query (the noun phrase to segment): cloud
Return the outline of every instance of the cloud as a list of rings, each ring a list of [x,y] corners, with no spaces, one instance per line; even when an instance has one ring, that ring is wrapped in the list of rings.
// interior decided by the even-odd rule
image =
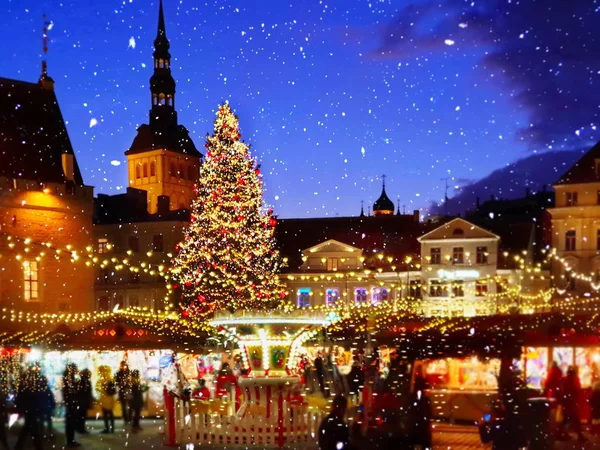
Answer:
[[[600,121],[600,59],[599,55],[600,33],[598,6],[586,0],[576,0],[552,2],[489,0],[482,2],[466,2],[462,0],[447,0],[439,3],[410,4],[401,9],[392,22],[380,30],[378,48],[372,55],[377,58],[409,59],[420,56],[429,56],[439,53],[458,58],[469,52],[480,56],[479,67],[481,76],[509,95],[515,108],[527,111],[529,123],[518,130],[515,138],[533,150],[572,148],[588,145],[600,138],[600,133],[596,128]]]

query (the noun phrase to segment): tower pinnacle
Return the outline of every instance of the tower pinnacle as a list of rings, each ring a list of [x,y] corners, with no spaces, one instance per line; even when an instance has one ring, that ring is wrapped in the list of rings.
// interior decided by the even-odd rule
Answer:
[[[42,71],[39,80],[40,85],[46,89],[52,90],[54,86],[54,80],[48,75],[47,70],[47,63],[48,43],[49,41],[48,36],[48,32],[52,27],[52,22],[47,20],[45,13],[43,16],[43,21],[42,40],[43,44],[42,67]]]

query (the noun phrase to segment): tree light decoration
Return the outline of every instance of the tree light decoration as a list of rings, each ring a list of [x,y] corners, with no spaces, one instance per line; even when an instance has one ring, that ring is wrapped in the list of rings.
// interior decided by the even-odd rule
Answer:
[[[275,248],[274,229],[276,222],[272,209],[266,210],[263,204],[263,190],[260,169],[255,160],[251,158],[248,145],[240,140],[239,124],[228,103],[219,107],[214,125],[214,134],[207,137],[207,153],[196,188],[197,197],[192,203],[191,221],[174,259],[170,273],[173,288],[178,289],[184,316],[202,318],[216,310],[255,309],[267,309],[278,305],[287,294],[277,275],[282,262],[279,253]]]

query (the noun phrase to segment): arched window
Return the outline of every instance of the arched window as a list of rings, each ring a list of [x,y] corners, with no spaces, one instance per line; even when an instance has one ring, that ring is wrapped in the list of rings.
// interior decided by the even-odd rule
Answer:
[[[171,177],[176,177],[176,173],[175,164],[171,163],[170,165],[170,169],[169,173]]]
[[[184,166],[182,165],[180,165],[179,168],[179,175],[182,179],[186,179],[186,174],[184,170]]]
[[[141,169],[140,165],[136,165],[135,169],[135,173],[136,179],[142,178],[141,177]]]
[[[188,166],[188,179],[193,181],[194,180],[198,177],[194,174],[194,166]]]
[[[149,164],[145,163],[143,165],[143,177],[148,177],[148,165]]]
[[[150,164],[150,176],[155,176],[156,174],[156,166],[154,161],[153,160]]]
[[[453,231],[453,236],[462,236],[464,235],[464,231],[460,228],[455,228]]]

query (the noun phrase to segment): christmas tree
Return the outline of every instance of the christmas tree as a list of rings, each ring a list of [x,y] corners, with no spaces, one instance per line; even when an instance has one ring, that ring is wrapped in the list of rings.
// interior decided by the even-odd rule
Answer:
[[[227,103],[219,107],[214,125],[214,134],[207,137],[207,153],[196,188],[197,198],[192,202],[191,221],[173,262],[170,274],[174,289],[179,292],[184,315],[191,317],[204,316],[218,310],[253,309],[264,309],[276,307],[286,295],[284,286],[280,283],[277,275],[281,262],[280,256],[275,247],[274,230],[276,223],[272,210],[264,208],[262,179],[259,166],[250,155],[249,147],[241,139],[238,120]]]

